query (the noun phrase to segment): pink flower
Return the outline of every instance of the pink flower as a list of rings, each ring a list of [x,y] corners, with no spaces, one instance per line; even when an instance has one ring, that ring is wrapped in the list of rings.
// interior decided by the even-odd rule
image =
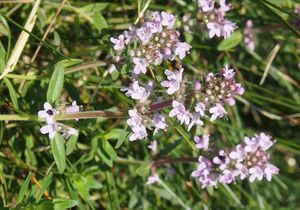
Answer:
[[[227,169],[225,169],[222,174],[221,176],[220,174],[219,181],[221,183],[228,184],[232,183],[235,179],[234,174],[233,172]]]
[[[145,74],[147,71],[148,62],[147,61],[145,58],[141,58],[141,59],[136,57],[134,59],[133,57],[133,62],[135,65],[134,69],[133,70],[134,73],[138,75],[141,73]]]
[[[155,128],[154,133],[155,134],[156,134],[158,130],[165,130],[167,126],[166,121],[164,116],[157,113],[155,113],[153,117],[153,124]]]
[[[145,127],[143,126],[137,126],[139,127],[134,127],[132,128],[133,134],[130,135],[129,139],[130,141],[141,140],[147,137],[148,135]]]
[[[236,166],[236,169],[234,173],[235,173],[235,176],[240,176],[240,179],[243,180],[248,176],[248,171],[247,167],[240,163],[238,163],[234,166]]]
[[[130,84],[128,88],[124,88],[120,90],[124,91],[128,91],[124,94],[127,96],[133,98],[131,99],[140,100],[142,102],[148,101],[147,100],[150,95],[150,92],[145,89],[145,88],[139,85],[138,81],[134,81],[134,82]]]
[[[221,0],[219,1],[220,7],[219,9],[224,12],[226,12],[230,10],[230,5],[226,5],[226,0]]]
[[[151,22],[146,22],[146,26],[150,29],[152,33],[157,33],[162,32],[163,29],[162,24],[160,21],[155,21]]]
[[[142,120],[143,120],[142,116],[138,113],[136,109],[131,109],[133,110],[129,110],[128,113],[130,118],[127,120],[127,124],[131,127],[137,127],[141,126]]]
[[[143,119],[142,115],[138,113],[136,109],[132,109],[134,110],[129,110],[128,113],[130,117],[127,121],[127,123],[131,128],[133,133],[130,135],[129,140],[131,141],[140,140],[145,138],[149,135],[147,133],[146,128],[143,124]]]
[[[230,37],[230,36],[234,31],[237,28],[236,23],[234,23],[228,20],[225,20],[223,24],[224,24],[222,30],[222,35],[225,39],[229,37]]]
[[[161,22],[162,25],[167,27],[168,28],[172,28],[175,22],[175,20],[176,20],[174,15],[170,14],[169,14],[166,12],[161,12],[162,21]]]
[[[230,160],[224,150],[220,150],[219,153],[219,155],[213,158],[213,163],[217,164],[221,170],[224,170],[230,162]]]
[[[156,174],[152,174],[154,175],[149,176],[147,179],[146,185],[150,185],[156,183],[160,183],[161,181],[158,175]]]
[[[185,58],[186,54],[189,54],[189,50],[191,49],[191,46],[185,42],[179,42],[176,47],[174,52],[176,56],[177,54],[181,60],[184,58]]]
[[[233,151],[229,153],[229,157],[232,159],[238,161],[236,162],[240,162],[244,160],[246,156],[247,152],[245,150],[241,145],[237,145],[236,148],[236,150],[233,150]]]
[[[257,178],[257,180],[262,180],[264,175],[264,172],[260,167],[256,166],[249,169],[250,178],[249,179],[250,182],[254,182]]]
[[[256,150],[257,152],[257,150],[259,146],[258,142],[256,138],[252,138],[250,139],[249,137],[245,137],[244,140],[245,145],[246,143],[245,150],[247,152],[254,153]]]
[[[50,123],[44,126],[40,129],[40,132],[43,134],[48,134],[50,139],[53,139],[57,133],[58,132],[61,130],[59,126],[56,122],[52,122],[54,123]]]
[[[178,120],[179,120],[181,124],[185,123],[187,126],[190,122],[190,119],[191,115],[185,108],[185,106],[181,103],[179,102],[174,100],[172,103],[173,110],[172,108],[171,112],[170,110],[169,117],[174,117],[176,116]]]
[[[203,12],[208,12],[213,10],[214,8],[214,2],[215,4],[214,0],[198,0],[198,5],[201,9]]]
[[[68,139],[71,135],[78,136],[78,130],[77,130],[73,128],[69,127],[68,129],[63,132],[62,137],[66,139]]]
[[[221,73],[224,78],[228,80],[232,79],[234,77],[235,73],[233,69],[229,69],[229,66],[228,65],[224,65],[226,66],[222,69]]]
[[[235,86],[236,90],[235,90],[237,94],[242,95],[243,95],[243,94],[245,90],[240,83],[237,83]]]
[[[258,134],[260,135],[256,135],[256,137],[258,140],[259,147],[264,151],[268,150],[272,145],[273,147],[274,142],[271,140],[271,136],[269,136],[263,133]]]
[[[272,176],[273,174],[277,174],[279,173],[279,169],[275,166],[271,164],[268,164],[264,170],[264,173],[267,180],[270,181],[272,180]]]
[[[201,115],[199,116],[204,116],[205,114],[205,109],[206,111],[205,104],[201,102],[200,102],[198,103],[197,103],[195,107],[195,111]]]
[[[221,26],[218,24],[213,22],[209,22],[207,25],[207,27],[209,31],[209,38],[213,38],[215,36],[220,37],[221,35]]]
[[[157,152],[157,141],[155,140],[153,140],[147,147],[152,150],[150,151],[154,154],[158,153]]]
[[[194,137],[194,141],[196,142],[196,148],[199,149],[208,150],[209,144],[210,136],[209,134],[205,134],[201,137],[197,136]]]
[[[149,42],[152,37],[152,35],[151,28],[147,27],[148,26],[143,26],[143,27],[136,29],[136,34],[139,39],[143,45],[145,45]]]
[[[44,105],[44,110],[42,110],[38,112],[38,116],[41,118],[46,118],[46,122],[49,123],[53,123],[53,117],[59,112],[55,110],[57,109],[52,108],[51,104],[47,102],[45,102]]]
[[[76,101],[73,101],[71,106],[67,107],[66,109],[66,113],[69,113],[67,114],[71,113],[75,113],[79,112],[79,108],[80,110],[79,106],[78,106]]]
[[[180,71],[176,70],[173,72],[167,69],[166,71],[165,69],[165,75],[166,75],[168,80],[165,80],[161,82],[161,85],[168,88],[167,91],[168,94],[171,95],[178,91],[179,91],[182,80],[182,74],[184,70],[185,69],[181,68],[178,70]]]
[[[202,120],[200,120],[200,114],[198,113],[194,113],[196,114],[190,114],[191,118],[191,121],[189,125],[187,130],[190,131],[190,130],[195,124],[201,126],[205,125],[204,124]]]
[[[212,115],[210,119],[211,121],[215,121],[218,117],[221,118],[228,113],[226,111],[224,108],[221,104],[217,103],[219,104],[216,104],[216,106],[209,109],[209,111]]]
[[[112,38],[110,38],[110,40],[114,45],[114,50],[119,51],[123,49],[124,49],[125,45],[125,39],[124,35],[120,34],[122,35],[119,35],[118,39]]]

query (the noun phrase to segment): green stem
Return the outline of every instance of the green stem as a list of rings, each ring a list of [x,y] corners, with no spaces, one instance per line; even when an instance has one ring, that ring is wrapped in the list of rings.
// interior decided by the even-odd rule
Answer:
[[[122,118],[127,116],[127,111],[125,112],[115,111],[117,112],[107,111],[88,111],[84,112],[81,112],[69,114],[65,114],[57,115],[54,117],[54,120],[59,121],[77,119],[84,119],[103,118]]]
[[[43,121],[42,119],[35,115],[29,115],[25,116],[21,115],[0,115],[0,121]]]
[[[95,110],[97,111],[87,111],[74,113],[66,114],[55,115],[53,120],[60,121],[79,119],[85,119],[106,118],[123,118],[128,117],[128,110],[124,111],[100,111]],[[25,115],[27,116],[21,115],[17,115],[13,114],[15,115],[0,115],[0,121],[42,121],[44,120],[38,117],[39,116],[31,115]],[[155,103],[150,105],[150,112],[152,112],[169,107],[172,103],[172,100],[168,100],[166,101]]]

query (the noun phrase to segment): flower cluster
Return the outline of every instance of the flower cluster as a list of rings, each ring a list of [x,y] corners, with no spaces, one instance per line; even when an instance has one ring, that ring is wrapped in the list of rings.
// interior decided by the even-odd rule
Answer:
[[[234,95],[241,95],[244,93],[244,89],[241,84],[236,82],[234,79],[235,71],[226,66],[221,70],[220,74],[209,73],[204,77],[202,82],[197,81],[193,84],[194,88],[191,90],[193,94],[192,96],[186,96],[187,86],[187,80],[183,79],[182,76],[183,68],[178,71],[171,72],[168,70],[164,71],[168,79],[162,82],[161,85],[168,88],[166,92],[170,95],[174,95],[174,99],[172,105],[173,109],[169,112],[169,117],[175,117],[179,120],[181,124],[185,123],[190,131],[193,125],[204,125],[200,117],[205,117],[210,116],[210,120],[213,121],[226,115],[227,113],[224,107],[224,103],[231,106],[235,104]],[[188,97],[193,97],[195,102],[194,106],[190,105],[192,111],[188,110],[185,105],[187,102]]]
[[[44,110],[39,111],[38,114],[39,117],[45,119],[46,123],[39,131],[43,134],[48,134],[50,139],[53,139],[57,133],[62,133],[63,138],[68,138],[72,135],[78,136],[78,131],[75,129],[64,124],[57,122],[54,120],[54,116],[58,114],[65,113],[69,114],[79,112],[79,107],[76,102],[77,101],[73,101],[71,106],[67,107],[64,109],[58,110],[52,107],[50,103],[46,102],[45,104],[44,102]]]
[[[249,50],[254,51],[255,47],[254,37],[253,32],[253,21],[251,20],[247,20],[245,29],[244,30],[244,42],[246,46]]]
[[[269,161],[270,157],[267,151],[274,143],[271,139],[271,137],[263,133],[260,133],[251,138],[247,137],[246,136],[242,144],[238,144],[235,149],[230,151],[220,150],[216,156],[212,156],[211,158],[207,158],[203,156],[199,156],[199,164],[197,170],[192,172],[192,176],[197,178],[201,184],[202,188],[209,186],[217,186],[218,183],[222,183],[229,184],[233,182],[238,178],[242,180],[248,177],[250,182],[257,180],[261,180],[265,177],[270,182],[273,174],[278,174],[279,170],[276,166],[272,165]]]
[[[110,40],[114,45],[114,49],[118,52],[124,51],[126,48],[130,49],[130,53],[131,59],[134,65],[133,72],[136,76],[142,73],[145,74],[150,66],[153,65],[157,66],[164,60],[173,60],[177,56],[182,60],[189,52],[191,46],[185,42],[181,42],[179,39],[180,35],[179,31],[174,29],[174,25],[176,20],[175,16],[166,12],[152,12],[149,16],[144,19],[143,23],[140,27],[134,26],[130,27],[128,31],[124,31],[118,38],[110,38]]]
[[[228,12],[229,11],[231,6],[226,4],[225,1],[227,0],[219,0],[219,3],[217,8],[215,0],[198,0],[198,4],[199,12],[198,17],[202,22],[206,24],[206,27],[209,32],[209,38],[213,38],[214,36],[228,38],[237,27],[236,24],[227,19],[226,18],[226,12]]]
[[[134,82],[130,84],[128,88],[123,88],[122,91],[126,91],[125,95],[132,98],[132,99],[136,100],[136,106],[128,111],[129,117],[131,117],[127,120],[127,124],[131,127],[133,133],[129,139],[131,141],[145,139],[148,135],[146,128],[151,129],[154,127],[154,134],[159,130],[164,130],[167,126],[166,121],[164,116],[156,112],[154,114],[150,113],[150,104],[151,102],[149,98],[153,88],[153,84],[154,83],[150,82],[144,87],[139,84],[138,81],[134,81]]]
[[[170,117],[176,117],[181,124],[186,124],[189,131],[194,125],[203,126],[203,118],[208,118],[212,121],[221,118],[227,114],[224,105],[227,104],[231,106],[235,104],[234,95],[243,95],[244,89],[241,84],[236,82],[234,79],[235,72],[226,65],[219,74],[210,73],[204,76],[201,82],[197,81],[193,83],[183,76],[184,69],[182,67],[177,70],[165,70],[166,80],[164,80],[159,84],[166,89],[166,93],[171,99],[167,100],[172,107],[168,115]],[[151,100],[151,95],[155,94],[153,82],[150,82],[144,87],[136,80],[130,84],[128,88],[124,88],[121,90],[125,91],[125,95],[135,100],[136,104],[134,108],[129,110],[129,118],[126,123],[131,127],[133,133],[130,137],[130,140],[140,140],[145,138],[148,136],[147,129],[155,128],[154,134],[159,130],[165,130],[167,126],[165,117],[151,108],[151,105],[159,101],[157,96],[154,100]]]

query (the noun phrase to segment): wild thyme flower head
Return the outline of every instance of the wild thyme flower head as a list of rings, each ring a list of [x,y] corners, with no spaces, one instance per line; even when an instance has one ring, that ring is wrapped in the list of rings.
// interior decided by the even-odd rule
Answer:
[[[244,89],[241,84],[234,80],[235,72],[226,65],[218,74],[210,73],[206,75],[200,80],[191,83],[183,74],[185,70],[181,67],[177,70],[172,70],[166,69],[165,72],[166,79],[159,84],[166,90],[166,97],[173,100],[168,104],[172,106],[168,116],[171,118],[176,118],[181,124],[186,124],[188,132],[194,126],[204,126],[203,118],[208,118],[212,121],[225,116],[227,112],[224,106],[226,104],[231,106],[235,104],[234,95],[243,95]],[[160,96],[153,90],[154,86],[152,82],[148,85],[144,87],[136,80],[129,84],[129,88],[124,88],[121,90],[126,91],[125,95],[135,100],[135,104],[134,109],[129,111],[130,119],[128,124],[137,135],[137,139],[142,139],[148,136],[146,130],[155,127],[155,133],[159,130],[165,130],[166,126],[165,118],[157,113],[154,116],[151,109],[151,104],[155,103]],[[138,124],[131,124],[131,120],[136,121],[137,115],[140,120]],[[135,114],[133,115],[133,110]]]
[[[209,73],[203,80],[201,84],[201,89],[195,92],[199,100],[203,103],[205,107],[212,107],[218,104],[222,104],[221,105],[226,103],[230,105],[234,105],[235,101],[233,97],[235,95],[241,95],[244,93],[244,89],[241,84],[235,81],[234,77],[235,73],[233,69],[231,69],[226,65],[221,71],[219,74]]]
[[[198,17],[202,23],[206,25],[206,29],[208,30],[209,34],[209,38],[213,38],[214,36],[228,38],[233,32],[237,27],[236,24],[225,18],[226,14],[230,9],[231,5],[227,5],[225,1],[226,0],[219,0],[217,4],[215,0],[198,0],[198,6],[199,10]]]
[[[148,14],[143,21],[139,26],[134,26],[130,27],[128,31],[123,32],[118,38],[110,38],[111,42],[114,44],[114,48],[119,54],[126,49],[130,49],[130,55],[132,63],[134,64],[133,73],[137,75],[142,73],[145,74],[148,68],[152,65],[156,66],[160,64],[163,60],[173,60],[177,55],[179,59],[183,59],[192,47],[188,44],[180,41],[180,32],[173,28],[176,20],[175,16],[166,12],[153,12]]]
[[[270,182],[273,174],[278,174],[279,170],[276,166],[273,165],[269,162],[270,156],[267,151],[274,143],[271,138],[271,137],[263,133],[260,133],[250,138],[245,136],[243,143],[236,146],[236,148],[229,151],[225,150],[220,150],[217,155],[206,158],[203,156],[199,156],[199,164],[197,169],[192,174],[192,176],[197,178],[202,186],[202,188],[209,186],[216,186],[217,182],[229,184],[236,181],[238,178],[242,180],[248,177],[250,182],[257,180],[261,180],[265,177]],[[212,154],[211,152],[208,156]]]
[[[46,102],[44,104],[44,110],[42,110],[38,112],[38,116],[45,119],[46,123],[47,124],[42,127],[41,126],[40,132],[43,134],[48,134],[50,139],[53,139],[57,133],[61,133],[63,137],[67,139],[68,138],[72,135],[78,136],[78,131],[75,129],[64,124],[56,122],[54,119],[55,115],[63,113],[70,114],[74,113],[79,112],[80,107],[78,106],[76,101],[73,101],[71,105],[71,106],[66,107],[58,109],[53,108],[50,103]]]

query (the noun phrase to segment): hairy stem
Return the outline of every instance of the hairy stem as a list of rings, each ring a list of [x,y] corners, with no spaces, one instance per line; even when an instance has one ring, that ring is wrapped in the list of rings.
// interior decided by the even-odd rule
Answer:
[[[181,157],[179,158],[165,158],[153,161],[151,165],[151,167],[158,167],[162,165],[173,163],[180,163],[197,162],[198,160],[198,158],[190,157]]]

